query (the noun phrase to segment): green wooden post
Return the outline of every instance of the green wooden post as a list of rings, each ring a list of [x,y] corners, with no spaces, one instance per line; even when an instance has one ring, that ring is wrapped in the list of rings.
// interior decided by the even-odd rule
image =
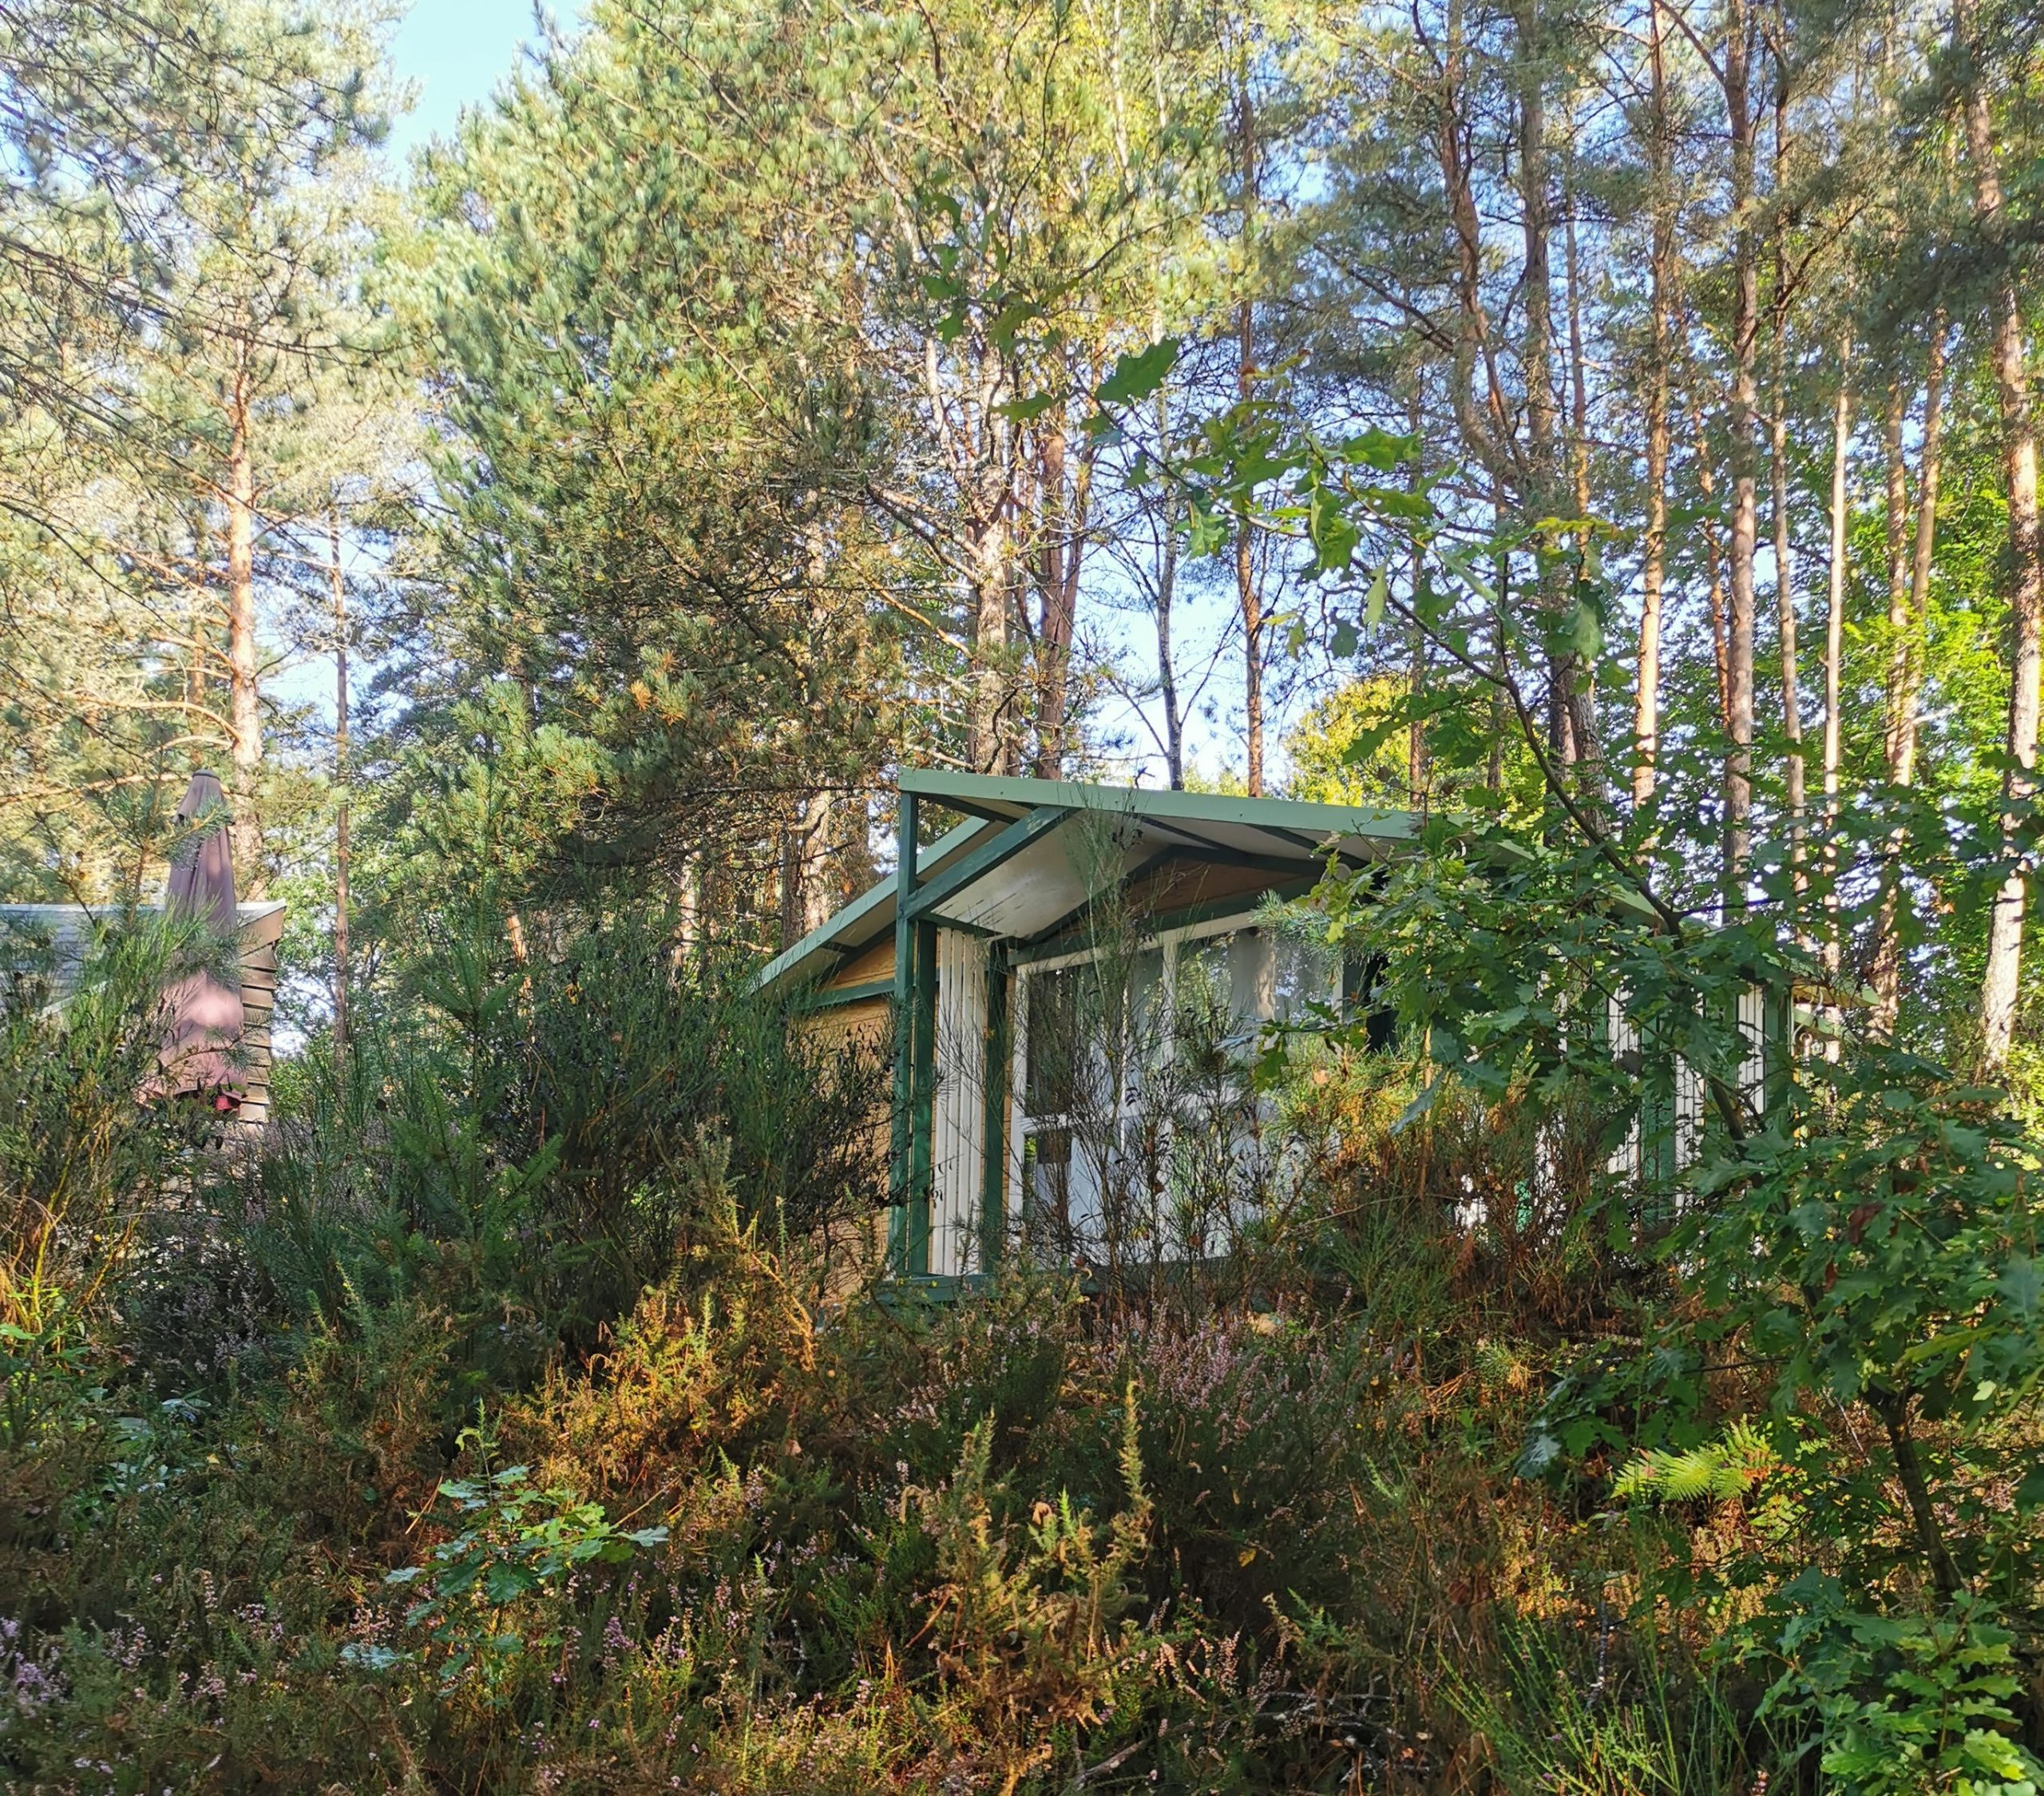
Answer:
[[[893,1205],[889,1220],[889,1261],[895,1271],[907,1271],[912,1152],[916,1012],[913,1000],[915,933],[911,904],[917,882],[917,799],[913,793],[902,791],[897,797],[897,858],[893,995],[895,1057],[892,1092],[890,1191]]]
[[[984,1152],[979,1271],[989,1275],[996,1270],[1005,1230],[1007,1172],[1004,1135],[1008,1108],[1008,1084],[1013,1046],[1009,1015],[1009,972],[1004,954],[995,949],[988,954],[984,1080]]]

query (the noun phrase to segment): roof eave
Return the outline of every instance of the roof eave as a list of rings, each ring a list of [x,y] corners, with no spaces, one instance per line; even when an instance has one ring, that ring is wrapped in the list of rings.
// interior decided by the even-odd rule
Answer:
[[[1412,813],[1362,805],[1349,806],[1285,799],[1131,787],[1115,787],[1020,777],[957,774],[939,769],[903,769],[897,782],[901,791],[972,812],[974,803],[1095,811],[1151,818],[1237,824],[1250,827],[1397,841],[1412,840],[1417,834],[1416,821]]]

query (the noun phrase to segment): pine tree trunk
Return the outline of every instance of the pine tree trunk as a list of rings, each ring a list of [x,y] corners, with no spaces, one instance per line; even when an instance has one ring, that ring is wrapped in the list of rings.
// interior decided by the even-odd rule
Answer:
[[[1174,654],[1173,632],[1178,546],[1171,484],[1167,482],[1161,505],[1155,613],[1159,696],[1164,714],[1164,743],[1169,789],[1183,789],[1183,729]],[[1169,383],[1160,386],[1155,398],[1157,437],[1160,448],[1167,449],[1171,441]],[[1153,315],[1151,334],[1154,341],[1164,335],[1163,319],[1161,313]]]
[[[2040,559],[2036,434],[2028,383],[2022,310],[2012,272],[2004,263],[1993,295],[1994,365],[2002,425],[2009,536],[2009,663],[2010,676],[2004,795],[2010,805],[2002,825],[2003,854],[2011,866],[1994,903],[1983,989],[1982,1065],[1991,1074],[2001,1071],[2012,1044],[2019,1000],[2021,954],[2026,900],[2026,870],[2020,861],[2021,811],[2032,795],[2038,727],[2040,652],[2044,648],[2044,561]],[[1972,0],[1955,0],[1952,26],[1954,46],[1965,76],[1964,105],[1967,148],[1974,177],[1975,219],[1992,248],[2006,251],[2006,222],[1984,73],[1979,65]]]
[[[336,1061],[344,1062],[349,1049],[351,965],[350,714],[348,617],[338,512],[330,510],[327,522],[330,582],[333,615],[335,685],[335,783],[337,794],[335,874],[335,912],[333,939],[335,973],[333,1033]]]
[[[1650,173],[1652,222],[1650,253],[1650,356],[1646,395],[1646,525],[1642,577],[1642,594],[1635,704],[1633,795],[1635,805],[1646,805],[1654,795],[1658,747],[1661,644],[1666,540],[1667,474],[1670,447],[1668,303],[1670,263],[1674,252],[1673,219],[1668,201],[1668,159],[1666,69],[1661,6],[1654,0],[1650,6]]]
[[[1935,322],[1928,357],[1914,554],[1899,613],[1890,609],[1891,640],[1885,697],[1884,751],[1888,783],[1899,791],[1913,786],[1929,585],[1935,544],[1935,517],[1941,466],[1942,417],[1948,325],[1942,311]],[[1868,982],[1875,994],[1872,1025],[1883,1037],[1891,1033],[1898,1015],[1900,980],[1899,911],[1904,831],[1891,830],[1883,858],[1880,902],[1868,964]]]
[[[1515,13],[1519,135],[1518,164],[1522,212],[1523,334],[1522,342],[1526,413],[1526,446],[1523,486],[1525,511],[1535,520],[1559,510],[1556,458],[1557,409],[1554,387],[1552,303],[1543,72],[1539,58],[1538,0],[1519,0]],[[1573,658],[1556,648],[1549,652],[1547,715],[1548,752],[1563,764],[1575,760],[1578,747],[1572,728]],[[1543,542],[1537,600],[1550,630],[1556,626],[1563,599],[1559,561],[1547,553],[1555,545]]]
[[[1907,397],[1901,381],[1891,384],[1884,422],[1884,525],[1888,626],[1891,634],[1901,630],[1906,620],[1908,529],[1907,474],[1903,440],[1907,417]]]
[[[1246,760],[1246,787],[1250,796],[1262,796],[1264,791],[1263,629],[1260,592],[1254,573],[1254,527],[1246,508],[1238,519],[1234,545],[1234,569],[1244,635]],[[1244,281],[1250,280],[1250,249],[1255,224],[1258,172],[1255,122],[1246,71],[1242,71],[1238,90]],[[1254,302],[1246,292],[1238,307],[1237,387],[1238,398],[1246,405],[1254,394],[1255,360]]]
[[[1791,860],[1799,896],[1805,883],[1806,775],[1799,687],[1797,626],[1794,589],[1794,557],[1789,517],[1785,387],[1777,363],[1776,410],[1770,424],[1771,500],[1784,728],[1786,750],[1785,780],[1789,813]]]
[[[839,894],[833,889],[832,876],[839,833],[838,794],[821,786],[806,796],[801,823],[800,905],[797,939],[823,925],[837,906]]]
[[[1008,624],[1012,609],[1013,541],[1009,518],[1016,477],[1008,461],[1010,445],[1004,416],[998,410],[1008,383],[1006,367],[993,344],[981,339],[972,357],[971,386],[954,419],[945,388],[935,337],[925,343],[923,374],[932,422],[945,451],[961,502],[965,593],[970,620],[965,750],[971,768],[978,772],[1007,772],[1013,737]]]
[[[1245,721],[1246,746],[1246,790],[1250,796],[1264,795],[1263,630],[1260,593],[1254,575],[1252,525],[1246,509],[1238,521],[1234,549],[1234,566],[1245,644]],[[1246,400],[1253,391],[1254,327],[1252,306],[1245,300],[1238,311],[1238,393]]]
[[[1725,620],[1725,561],[1717,502],[1718,488],[1709,437],[1694,387],[1695,370],[1692,367],[1685,398],[1691,433],[1697,489],[1702,501],[1701,525],[1705,555],[1708,611],[1720,724],[1729,731],[1730,712]],[[1673,314],[1679,343],[1688,331],[1688,319],[1678,301]]]
[[[1178,548],[1175,520],[1167,510],[1164,520],[1163,541],[1161,546],[1155,617],[1160,696],[1164,712],[1165,742],[1169,786],[1173,791],[1184,788],[1183,723],[1176,680],[1172,632]]]
[[[1416,620],[1411,638],[1408,702],[1407,783],[1409,803],[1415,811],[1426,809],[1430,787],[1429,759],[1424,720],[1421,708],[1427,687],[1428,672],[1427,636],[1424,629]],[[1408,411],[1408,433],[1416,444],[1421,442],[1424,426],[1423,376],[1416,374]],[[1408,465],[1408,486],[1416,494],[1424,482],[1422,455],[1416,452]],[[1416,542],[1411,560],[1412,588],[1416,595],[1420,571],[1420,552]]]
[[[1069,697],[1070,664],[1088,494],[1088,465],[1083,457],[1068,490],[1068,444],[1062,426],[1055,426],[1044,434],[1040,457],[1041,496],[1038,510],[1044,538],[1038,557],[1040,614],[1036,775],[1052,780],[1062,777]]]
[[[256,525],[256,499],[250,426],[250,394],[245,373],[238,372],[228,394],[228,448],[225,500],[228,568],[232,754],[234,812],[233,832],[239,881],[244,896],[260,897],[264,888],[256,790],[262,757],[253,560]]]
[[[1774,244],[1772,363],[1773,399],[1769,423],[1770,497],[1784,732],[1786,747],[1785,770],[1796,927],[1801,931],[1807,884],[1807,793],[1799,679],[1794,553],[1790,512],[1787,415],[1789,398],[1787,375],[1789,294],[1782,224],[1777,224]],[[1786,57],[1777,44],[1776,61],[1774,151],[1774,188],[1777,196],[1785,192],[1789,83]]]
[[[1731,455],[1733,504],[1729,546],[1730,603],[1725,640],[1728,751],[1725,759],[1724,890],[1728,911],[1744,909],[1751,859],[1752,748],[1754,712],[1753,643],[1757,514],[1757,440],[1758,402],[1756,363],[1758,320],[1758,258],[1751,220],[1754,200],[1754,136],[1749,89],[1751,34],[1746,0],[1729,0],[1723,84],[1731,145],[1733,240],[1732,342],[1733,360]]]
[[[1825,644],[1824,658],[1824,719],[1822,751],[1822,780],[1826,843],[1824,892],[1827,924],[1823,953],[1825,970],[1835,983],[1843,966],[1843,945],[1836,889],[1836,835],[1839,823],[1842,732],[1841,728],[1842,652],[1849,534],[1848,475],[1852,420],[1850,370],[1852,343],[1849,331],[1840,337],[1838,385],[1834,408]]]
[[[1588,386],[1582,322],[1581,278],[1576,228],[1574,179],[1575,125],[1571,109],[1566,137],[1570,147],[1563,163],[1563,219],[1571,398],[1570,456],[1576,516],[1586,519],[1591,513]],[[1602,755],[1595,717],[1594,664],[1573,666],[1569,692],[1571,736],[1579,759],[1588,767],[1601,764]],[[1586,558],[1590,542],[1586,534],[1578,535],[1578,554]],[[1602,779],[1593,783],[1593,797],[1602,801]]]

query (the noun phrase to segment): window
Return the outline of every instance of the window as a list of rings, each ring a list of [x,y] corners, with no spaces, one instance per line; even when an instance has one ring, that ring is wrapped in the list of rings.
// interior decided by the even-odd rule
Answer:
[[[1305,1021],[1342,997],[1339,954],[1320,944],[1226,923],[1178,932],[1133,955],[1089,957],[1024,971],[1014,1123],[1024,1231],[1038,1252],[1052,1259],[1122,1265],[1220,1252],[1269,1181],[1259,1144],[1262,1106],[1248,1076],[1258,1036],[1266,1021]]]

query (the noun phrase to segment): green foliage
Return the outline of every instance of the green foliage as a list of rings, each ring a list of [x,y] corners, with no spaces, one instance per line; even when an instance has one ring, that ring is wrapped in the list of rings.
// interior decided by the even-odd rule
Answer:
[[[1802,1698],[1820,1716],[1824,1737],[1821,1768],[1840,1790],[1871,1796],[1901,1796],[1903,1792],[1951,1791],[1956,1796],[2031,1796],[2044,1778],[2044,1765],[2015,1737],[2019,1724],[2010,1705],[2023,1687],[2010,1634],[1962,1602],[1944,1615],[1871,1615],[1818,1608],[1815,1620],[1792,1628],[1783,1644],[1812,1695]]]
[[[391,1571],[384,1580],[417,1594],[404,1617],[407,1628],[423,1628],[442,1652],[434,1660],[444,1687],[472,1676],[493,1691],[496,1661],[560,1646],[561,1638],[534,1632],[525,1623],[525,1598],[555,1588],[580,1567],[627,1561],[635,1549],[657,1548],[668,1537],[666,1527],[624,1530],[607,1519],[601,1504],[584,1501],[566,1488],[535,1489],[526,1465],[490,1468],[492,1440],[481,1420],[457,1442],[481,1462],[477,1476],[441,1482],[431,1520],[448,1532],[426,1561]],[[386,1668],[389,1658],[358,1654],[373,1669]]]

